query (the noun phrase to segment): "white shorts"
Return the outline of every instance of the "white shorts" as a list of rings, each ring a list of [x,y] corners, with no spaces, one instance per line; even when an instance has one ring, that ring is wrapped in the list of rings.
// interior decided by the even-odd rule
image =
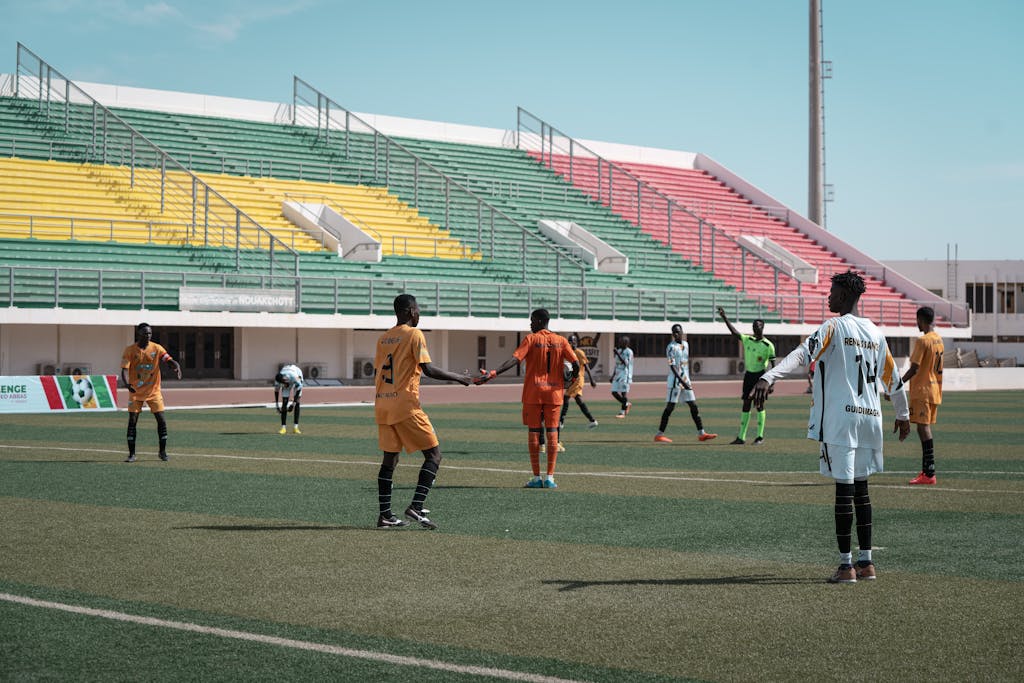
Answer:
[[[623,380],[614,379],[611,384],[611,391],[618,393],[628,393],[630,389],[631,383]]]
[[[668,385],[666,401],[669,403],[678,403],[681,398],[685,402],[695,402],[695,394],[693,390],[685,390],[681,384],[675,382]]]
[[[883,471],[883,455],[881,449],[861,448],[854,448],[843,445],[830,444],[822,442],[820,448],[819,472],[824,476],[830,477],[838,481],[852,481],[858,479],[866,479],[869,475]]]

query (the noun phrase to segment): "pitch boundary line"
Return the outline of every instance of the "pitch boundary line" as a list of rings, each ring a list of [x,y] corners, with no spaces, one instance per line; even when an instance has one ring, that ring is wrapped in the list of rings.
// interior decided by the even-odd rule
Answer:
[[[457,664],[452,662],[396,655],[377,651],[356,649],[320,643],[283,638],[245,631],[206,626],[194,623],[169,620],[37,599],[6,593],[0,593],[0,599],[7,602],[117,621],[164,628],[263,644],[290,648],[402,666],[433,669],[442,671],[531,683],[582,683],[576,680],[497,668]]]
[[[664,481],[680,481],[712,483],[750,484],[764,486],[789,486],[795,482],[773,482],[762,479],[719,478],[707,476],[689,476],[679,473],[669,473],[613,472],[561,472],[560,477],[582,477],[640,479]],[[179,453],[174,457],[182,457],[277,462],[368,466],[379,467],[379,461],[251,456],[223,454]],[[953,488],[940,486],[919,487],[902,484],[890,484],[874,483],[873,488],[918,490],[926,488],[933,491],[965,493],[995,493],[1019,495],[1022,491],[1016,490]],[[32,446],[0,444],[1,449],[67,451],[79,453],[106,453],[123,454],[122,450]],[[517,469],[444,464],[445,469],[516,475],[531,475],[529,471]],[[742,471],[730,471],[722,474],[795,475],[811,476],[818,473],[803,471],[766,472]],[[1017,472],[982,471],[962,473],[1012,476],[1022,474]],[[913,474],[913,472],[890,471],[885,474]],[[411,463],[399,463],[404,467],[419,467]],[[948,474],[956,474],[960,471],[952,471]]]

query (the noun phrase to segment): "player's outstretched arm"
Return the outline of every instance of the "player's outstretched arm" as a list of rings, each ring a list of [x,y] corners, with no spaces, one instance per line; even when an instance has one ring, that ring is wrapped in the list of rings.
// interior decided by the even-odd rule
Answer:
[[[500,366],[497,369],[489,371],[481,369],[481,375],[473,379],[473,383],[478,385],[483,384],[497,376],[518,365],[519,361],[513,356],[507,360]]]
[[[764,404],[772,390],[771,384],[763,378],[757,381],[751,394],[754,404],[758,411],[762,409]]]
[[[437,367],[429,363],[421,363],[420,366],[424,374],[430,378],[442,381],[452,381],[460,383],[464,386],[468,386],[473,381],[472,377],[466,374],[450,372]]]

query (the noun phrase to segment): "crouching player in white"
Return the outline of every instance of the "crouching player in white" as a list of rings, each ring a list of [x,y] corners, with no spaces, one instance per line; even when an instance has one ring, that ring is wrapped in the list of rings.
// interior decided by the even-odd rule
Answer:
[[[301,397],[304,384],[304,379],[300,368],[292,364],[282,366],[276,375],[274,385],[275,405],[280,415],[281,423],[279,434],[286,434],[287,415],[290,410],[294,413],[294,423],[293,430],[295,434],[301,434],[299,426]],[[291,405],[288,404],[291,397]]]
[[[883,469],[883,425],[878,384],[891,397],[896,414],[894,431],[902,442],[910,432],[907,394],[884,337],[871,321],[851,314],[865,288],[863,278],[852,272],[834,274],[828,300],[829,310],[840,315],[825,322],[779,364],[765,373],[755,386],[753,393],[755,404],[762,405],[776,380],[814,361],[813,395],[807,437],[820,442],[820,472],[835,479],[835,524],[841,564],[829,579],[829,583],[849,583],[877,578],[871,555],[872,510],[868,490],[868,476]],[[851,534],[855,513],[859,548],[858,562],[853,564]]]

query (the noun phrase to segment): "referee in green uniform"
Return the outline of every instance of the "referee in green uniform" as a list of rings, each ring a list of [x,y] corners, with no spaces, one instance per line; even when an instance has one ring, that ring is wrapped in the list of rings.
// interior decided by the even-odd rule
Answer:
[[[752,325],[753,335],[741,334],[728,319],[723,308],[718,306],[718,314],[726,324],[732,336],[742,343],[744,351],[745,372],[743,382],[741,422],[738,436],[730,443],[734,445],[745,445],[750,416],[750,410],[753,403],[751,393],[756,383],[770,366],[776,355],[774,344],[763,335],[764,321],[760,319],[754,320]],[[758,445],[763,444],[766,419],[766,413],[763,407],[757,413],[757,434],[753,444]]]

